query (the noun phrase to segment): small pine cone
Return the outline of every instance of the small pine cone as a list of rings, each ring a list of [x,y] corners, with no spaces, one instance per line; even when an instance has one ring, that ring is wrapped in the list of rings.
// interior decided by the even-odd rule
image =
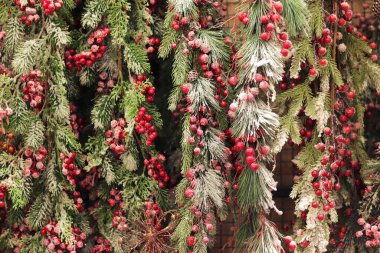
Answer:
[[[372,11],[375,16],[379,18],[380,18],[380,0],[374,0],[372,7]]]
[[[198,72],[195,70],[193,70],[189,72],[188,75],[188,80],[191,82],[195,81],[198,77]]]
[[[199,22],[193,22],[190,24],[190,28],[191,30],[196,32],[197,31],[201,29],[201,26]]]

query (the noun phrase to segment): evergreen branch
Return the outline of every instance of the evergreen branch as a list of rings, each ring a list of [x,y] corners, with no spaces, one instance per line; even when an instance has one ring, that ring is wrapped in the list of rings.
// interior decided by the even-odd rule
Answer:
[[[131,10],[131,6],[129,2],[126,0],[120,0],[118,1],[113,1],[109,3],[109,8],[107,11],[108,16],[107,23],[109,24],[114,45],[123,45],[126,38],[128,34],[129,17],[127,13],[127,12]]]
[[[120,85],[120,84],[113,88],[112,92],[108,95],[104,95],[98,98],[93,109],[91,113],[91,117],[95,128],[103,129],[107,127],[107,126],[111,120],[113,111],[116,105],[116,103],[123,88],[123,85]]]
[[[29,222],[28,222],[31,227],[35,229],[39,229],[41,228],[47,223],[51,216],[53,212],[53,203],[50,201],[52,200],[49,194],[47,193],[42,193],[36,197],[35,200],[31,206],[28,213],[28,218]]]
[[[189,55],[184,54],[182,49],[184,44],[180,43],[175,53],[174,58],[172,74],[173,82],[173,88],[171,92],[168,100],[169,106],[169,110],[174,111],[182,96],[181,86],[187,81],[187,76],[192,66],[191,57],[190,53]]]
[[[86,2],[85,11],[83,16],[81,20],[84,27],[91,28],[93,29],[97,27],[101,20],[104,14],[108,9],[110,7],[109,2],[110,1],[100,0],[92,0]]]
[[[30,71],[31,71],[38,61],[43,54],[41,51],[43,48],[44,41],[40,39],[33,39],[25,42],[20,45],[16,50],[15,55],[12,62],[12,66],[13,70],[17,73],[22,73],[24,74]]]
[[[124,57],[129,69],[133,73],[138,74],[149,73],[150,71],[150,66],[146,52],[140,45],[132,43],[130,43],[125,45],[124,53]]]
[[[245,168],[239,177],[239,184],[238,197],[239,205],[241,212],[246,213],[253,211],[257,213],[263,210],[268,213],[271,209],[276,207],[272,198],[272,194],[271,192],[276,190],[276,183],[273,178],[273,174],[266,168],[264,164],[259,163],[259,168],[256,172],[248,168]]]
[[[211,80],[202,77],[198,77],[198,79],[194,81],[191,85],[190,92],[189,90],[188,96],[191,100],[192,113],[197,114],[202,106],[209,107],[207,108],[212,108],[217,111],[221,110],[220,109],[218,102],[216,101],[214,97],[214,93],[215,87],[211,81]]]
[[[61,49],[65,46],[71,43],[71,39],[70,35],[66,28],[62,28],[55,23],[50,19],[49,18],[46,22],[46,26],[45,26],[47,33],[47,39],[50,40],[51,44],[56,45],[58,49],[59,48]]]
[[[290,77],[292,78],[296,78],[299,76],[299,72],[301,69],[301,63],[305,62],[307,60],[314,66],[316,66],[315,56],[312,44],[310,43],[309,38],[306,38],[298,43],[296,47],[294,55],[293,54],[290,70]]]
[[[309,4],[309,9],[311,14],[311,18],[309,19],[310,25],[310,26],[312,29],[312,33],[313,33],[317,36],[315,37],[320,37],[322,36],[322,32],[324,21],[324,14],[322,6],[322,2],[321,0],[317,0],[312,3]]]
[[[40,118],[36,117],[32,117],[28,123],[29,125],[25,138],[25,146],[30,147],[31,147],[36,150],[41,146],[42,146],[45,139],[45,134],[44,136],[45,131],[45,127],[43,123]]]
[[[6,58],[9,60],[14,53],[18,45],[22,43],[24,33],[23,32],[23,27],[20,22],[18,17],[12,17],[8,19],[6,24],[4,28],[6,32],[6,36],[4,40],[4,46],[1,48],[4,50]]]
[[[290,37],[295,37],[300,35],[300,34],[304,35],[309,33],[309,23],[308,25],[309,12],[307,8],[307,5],[304,0],[284,0],[283,2],[282,0],[283,6],[283,13],[285,20],[286,18],[287,31]]]
[[[263,41],[259,38],[255,37],[255,38],[248,40],[244,43],[240,49],[237,54],[241,58],[239,61],[239,70],[240,68],[239,78],[240,82],[239,83],[240,86],[246,83],[245,79],[246,80],[254,80],[255,74],[260,73],[267,77],[269,82],[271,86],[282,80],[282,76],[284,71],[284,60],[280,52],[281,48],[279,44],[274,40],[267,42]]]
[[[201,30],[197,33],[199,34],[199,38],[201,41],[201,45],[203,45],[207,46],[210,50],[210,54],[211,62],[217,63],[221,63],[226,61],[229,57],[228,48],[224,42],[224,33],[222,30],[218,31],[205,30]]]

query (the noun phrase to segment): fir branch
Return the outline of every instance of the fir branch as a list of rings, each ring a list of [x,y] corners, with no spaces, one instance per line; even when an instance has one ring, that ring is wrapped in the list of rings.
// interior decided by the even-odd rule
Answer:
[[[272,194],[271,192],[276,190],[276,183],[273,178],[273,174],[266,168],[264,164],[259,163],[259,168],[256,172],[248,168],[244,169],[239,178],[239,185],[238,198],[240,210],[244,213],[249,213],[247,212],[253,211],[257,213],[263,210],[268,213],[272,208],[275,208],[275,204],[272,198]]]
[[[322,32],[324,21],[324,14],[322,6],[322,2],[321,0],[317,0],[309,4],[309,9],[311,14],[311,18],[309,20],[312,31],[316,36],[316,37],[320,37],[322,36]]]
[[[45,127],[43,123],[40,118],[36,117],[32,117],[28,123],[29,125],[25,138],[25,146],[30,147],[31,147],[36,150],[41,146],[42,146],[45,139]]]
[[[110,1],[100,0],[92,0],[86,2],[85,11],[83,16],[81,20],[84,27],[90,28],[93,29],[97,27],[101,20],[104,14],[108,9],[110,7],[109,2]]]
[[[170,4],[174,7],[175,11],[183,16],[193,16],[194,20],[196,20],[198,16],[198,13],[196,9],[196,6],[193,0],[169,0]]]
[[[102,129],[106,128],[111,120],[113,111],[116,105],[116,103],[123,88],[124,87],[120,84],[113,88],[112,92],[108,95],[104,95],[98,98],[93,109],[91,113],[91,117],[95,128]]]
[[[129,17],[127,13],[131,10],[131,6],[129,2],[126,0],[117,0],[119,1],[115,1],[109,2],[109,7],[107,11],[108,17],[107,22],[110,26],[111,34],[114,46],[115,45],[123,45],[128,33],[128,29],[127,29],[129,22]]]
[[[184,43],[180,43],[175,53],[174,58],[172,74],[173,82],[173,88],[171,92],[168,100],[169,106],[169,110],[174,111],[182,96],[181,86],[187,81],[187,75],[191,69],[192,65],[191,58],[191,54],[187,55],[183,53],[183,49]]]
[[[260,73],[267,77],[270,84],[273,88],[273,85],[282,80],[282,76],[284,71],[284,60],[280,52],[281,51],[281,47],[278,42],[273,40],[268,42],[263,41],[259,38],[255,37],[255,38],[248,40],[244,43],[240,49],[237,54],[241,58],[239,61],[239,67],[240,71],[239,76],[239,85],[241,86],[246,83],[247,80],[254,80],[255,73]]]
[[[261,35],[262,29],[262,25],[260,21],[260,17],[265,16],[270,11],[270,7],[269,3],[262,1],[254,1],[250,6],[244,5],[242,7],[242,13],[247,11],[250,22],[249,23],[244,30],[247,34],[248,38]]]
[[[29,127],[29,123],[31,118],[35,117],[32,112],[29,111],[25,102],[20,96],[15,96],[11,101],[11,107],[15,109],[13,114],[10,119],[10,124],[14,132],[15,133],[20,134],[24,134],[27,130]]]
[[[6,59],[10,59],[11,57],[14,53],[16,49],[22,42],[24,33],[23,32],[23,27],[18,17],[10,17],[7,21],[6,25],[5,25],[4,29],[6,32],[6,36],[4,40],[4,44],[2,48],[5,53]]]
[[[12,62],[12,67],[15,72],[24,74],[30,71],[31,71],[38,61],[43,54],[42,51],[44,43],[44,40],[40,39],[33,39],[25,42],[20,45],[16,50],[15,55]]]
[[[159,50],[159,57],[164,59],[167,58],[169,54],[172,50],[172,44],[177,42],[181,35],[180,31],[176,31],[172,29],[171,25],[174,19],[174,16],[176,12],[174,9],[167,11],[163,24],[164,31],[163,36]],[[182,47],[177,47],[180,48]]]
[[[124,57],[129,69],[132,73],[138,74],[149,73],[150,71],[150,66],[147,55],[146,51],[140,45],[132,43],[130,43],[125,45],[124,52]]]
[[[310,43],[309,38],[306,38],[298,43],[295,48],[295,52],[292,58],[292,60],[290,70],[290,77],[292,78],[296,78],[299,76],[299,72],[301,69],[301,63],[305,62],[307,60],[314,66],[316,66],[315,56],[312,44]]]
[[[71,38],[69,33],[66,28],[61,28],[58,24],[54,23],[51,19],[47,19],[46,22],[45,26],[47,33],[47,39],[50,41],[52,45],[56,45],[57,47],[58,48],[63,49],[63,47],[67,45],[71,42]]]
[[[105,157],[102,162],[101,167],[100,165],[100,170],[102,177],[106,179],[107,184],[111,185],[116,179],[115,169],[110,158],[109,157]]]
[[[191,85],[190,92],[189,90],[188,96],[191,100],[191,104],[192,112],[193,114],[197,114],[199,111],[201,106],[206,106],[204,107],[212,108],[217,111],[221,110],[220,109],[218,102],[215,100],[214,95],[215,86],[213,84],[211,80],[202,77],[198,77],[198,79],[194,81]]]
[[[219,209],[223,208],[224,190],[223,179],[221,175],[218,171],[208,168],[203,165],[197,165],[194,170],[197,171],[196,181],[197,183],[195,189],[195,202],[199,209],[204,213],[208,213],[213,206]]]
[[[283,13],[285,20],[286,18],[287,31],[290,37],[295,37],[300,35],[304,35],[309,33],[309,23],[308,25],[309,12],[306,4],[304,0],[282,0],[283,8]]]
[[[210,127],[206,130],[204,134],[205,144],[205,148],[210,154],[210,160],[216,160],[222,162],[228,161],[227,160],[227,149],[222,139],[224,136],[223,132],[215,128]]]
[[[53,203],[50,201],[52,200],[51,196],[47,193],[42,193],[36,197],[28,212],[28,222],[31,227],[35,229],[39,229],[41,228],[47,223],[51,216],[53,212]]]
[[[50,109],[53,113],[53,117],[59,122],[64,122],[68,123],[70,113],[69,108],[69,103],[67,99],[67,92],[65,86],[67,83],[65,76],[64,69],[64,62],[58,57],[50,59],[49,64],[49,68],[51,76],[51,80],[48,80],[49,86],[49,93],[48,91]]]
[[[55,170],[60,165],[56,164],[56,159],[50,159],[46,167],[46,172],[44,175],[45,188],[52,194],[52,196],[56,197],[62,189],[62,185],[60,183]]]
[[[183,120],[182,131],[181,145],[182,153],[182,161],[181,172],[184,173],[190,168],[191,168],[193,161],[193,151],[192,147],[188,141],[188,140],[191,136],[190,127],[190,123],[189,116],[185,116]]]
[[[221,63],[226,61],[229,57],[228,48],[224,42],[224,35],[225,37],[223,30],[216,31],[206,30],[200,30],[198,33],[201,44],[207,46],[210,50],[210,56],[211,62],[217,63]]]
[[[265,134],[262,139],[268,143],[272,142],[270,140],[274,138],[277,130],[279,126],[279,122],[278,115],[272,112],[270,108],[260,100],[256,100],[251,102],[238,100],[238,109],[234,118],[231,126],[233,135],[241,139],[244,136],[256,136],[258,130],[263,130]]]

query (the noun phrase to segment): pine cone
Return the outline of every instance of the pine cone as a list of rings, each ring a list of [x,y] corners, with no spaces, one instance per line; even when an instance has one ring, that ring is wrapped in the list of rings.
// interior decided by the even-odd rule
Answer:
[[[195,70],[193,70],[189,72],[188,75],[188,80],[191,82],[195,81],[198,77],[198,72]]]
[[[375,16],[380,18],[380,0],[374,0],[372,7],[372,11]]]

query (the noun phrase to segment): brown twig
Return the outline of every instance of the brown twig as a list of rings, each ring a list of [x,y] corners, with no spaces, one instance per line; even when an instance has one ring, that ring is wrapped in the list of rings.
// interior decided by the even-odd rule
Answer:
[[[333,135],[331,136],[334,136],[334,116],[335,92],[335,82],[332,78],[330,90],[331,104],[331,109],[330,126],[332,130]],[[334,24],[333,30],[334,29],[332,49],[332,61],[336,62],[336,53],[337,37],[338,25],[336,21]],[[333,0],[333,11],[336,16],[338,16],[338,2],[335,0]]]

